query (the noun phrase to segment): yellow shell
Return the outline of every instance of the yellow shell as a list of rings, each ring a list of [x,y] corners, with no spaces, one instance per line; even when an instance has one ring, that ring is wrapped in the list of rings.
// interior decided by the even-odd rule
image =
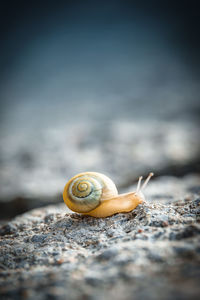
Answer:
[[[64,201],[69,208],[74,211],[81,213],[85,213],[89,212],[99,206],[102,201],[112,198],[118,195],[118,192],[116,187],[112,180],[105,175],[100,173],[94,172],[85,172],[77,175],[70,179],[65,186],[63,196]]]

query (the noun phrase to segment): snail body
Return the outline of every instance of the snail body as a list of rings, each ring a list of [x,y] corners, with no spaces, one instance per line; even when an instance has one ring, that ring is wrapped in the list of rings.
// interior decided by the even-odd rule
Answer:
[[[142,194],[142,190],[146,185],[150,179],[154,175],[151,172],[142,187],[140,187],[141,183],[142,177],[139,178],[137,189],[136,191],[119,195],[116,187],[114,183],[110,178],[103,174],[95,172],[84,172],[86,173],[81,173],[75,176],[68,181],[64,188],[63,194],[63,198],[65,203],[72,211],[80,213],[85,215],[89,215],[95,217],[107,217],[117,213],[125,212],[129,212],[136,208],[138,205],[144,201],[144,195]]]

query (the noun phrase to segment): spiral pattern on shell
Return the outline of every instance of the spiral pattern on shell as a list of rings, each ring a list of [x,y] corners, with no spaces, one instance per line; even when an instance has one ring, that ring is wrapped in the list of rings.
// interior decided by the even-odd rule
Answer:
[[[76,204],[78,207],[79,212],[87,212],[95,208],[99,205],[102,193],[103,184],[100,178],[95,177],[97,176],[91,175],[80,175],[79,177],[73,178],[69,184],[67,194],[68,192],[68,197],[72,203]]]

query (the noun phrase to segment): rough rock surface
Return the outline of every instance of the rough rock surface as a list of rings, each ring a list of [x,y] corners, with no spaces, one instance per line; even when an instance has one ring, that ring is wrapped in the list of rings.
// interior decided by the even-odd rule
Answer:
[[[183,175],[199,168],[199,131],[197,125],[191,122],[163,121],[119,121],[105,122],[72,124],[67,127],[51,128],[34,132],[25,130],[0,137],[0,217],[12,217],[27,210],[40,206],[61,201],[61,192],[67,180],[76,174],[88,170],[97,171],[109,175],[119,188],[125,188],[134,183],[138,176],[145,175],[153,170],[156,175],[165,174],[172,174]]]
[[[84,216],[69,212],[64,204],[36,209],[17,217],[10,222],[2,226],[0,230],[0,265],[1,271],[0,275],[1,299],[86,299],[134,299],[197,299],[200,292],[199,280],[200,276],[200,177],[193,175],[188,175],[181,179],[174,177],[162,177],[152,180],[146,191],[147,201],[129,213],[115,215],[111,217],[100,219]]]

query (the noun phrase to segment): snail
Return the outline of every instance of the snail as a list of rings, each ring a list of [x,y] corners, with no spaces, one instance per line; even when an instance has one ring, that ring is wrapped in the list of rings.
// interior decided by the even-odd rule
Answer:
[[[96,217],[107,217],[117,213],[125,212],[129,212],[136,208],[140,204],[145,200],[142,190],[145,188],[150,179],[154,175],[151,172],[141,187],[142,176],[140,176],[138,182],[136,191],[123,194],[119,194],[116,187],[114,183],[110,178],[103,174],[95,172],[84,172],[86,173],[81,173],[75,176],[68,181],[64,188],[63,194],[63,198],[65,203],[72,211],[91,216]]]

